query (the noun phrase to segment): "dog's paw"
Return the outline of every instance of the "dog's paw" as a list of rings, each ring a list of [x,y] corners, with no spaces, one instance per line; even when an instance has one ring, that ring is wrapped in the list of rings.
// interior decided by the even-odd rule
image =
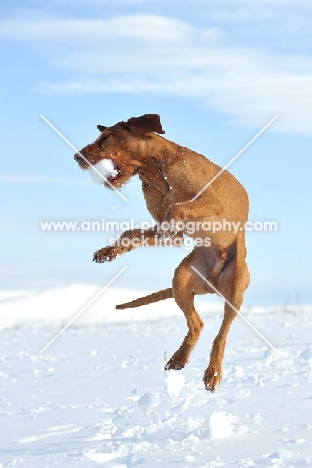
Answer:
[[[184,368],[186,364],[186,357],[181,355],[180,352],[176,352],[169,360],[165,366],[164,369],[167,370],[180,370]]]
[[[184,368],[185,366],[186,365],[179,362],[171,363],[169,362],[165,365],[164,370],[180,370]]]
[[[120,252],[120,248],[112,246],[108,246],[97,251],[93,254],[93,261],[97,263],[111,262],[112,261],[122,252]]]
[[[164,220],[161,223],[157,232],[157,236],[158,240],[165,240],[169,239],[173,237],[177,234],[178,230],[176,227],[176,223],[174,218],[172,216],[171,209],[169,208],[166,213]]]
[[[168,240],[173,237],[177,234],[177,230],[173,229],[166,230],[161,228],[157,232],[157,236],[158,240],[163,241]]]
[[[211,392],[214,393],[217,387],[218,388],[219,387],[222,379],[222,372],[213,369],[208,367],[208,368],[205,372],[203,379],[204,384],[206,390]]]

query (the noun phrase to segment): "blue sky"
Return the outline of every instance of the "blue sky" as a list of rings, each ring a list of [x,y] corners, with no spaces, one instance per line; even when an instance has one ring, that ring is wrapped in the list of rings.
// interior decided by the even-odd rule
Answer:
[[[45,4],[39,1],[1,2],[0,31],[2,66],[0,95],[1,159],[1,288],[42,290],[72,283],[104,284],[126,264],[130,268],[116,281],[116,286],[159,290],[170,285],[174,268],[187,253],[184,249],[140,249],[107,265],[92,264],[92,252],[106,244],[108,233],[47,233],[40,230],[40,221],[47,220],[149,219],[138,181],[134,180],[122,191],[130,201],[127,205],[115,194],[93,184],[86,173],[82,173],[73,159],[73,151],[38,117],[43,113],[78,149],[97,138],[96,124],[108,125],[146,113],[159,113],[168,138],[201,153],[221,166],[225,164],[277,113],[280,118],[231,166],[230,171],[243,183],[250,196],[250,220],[274,220],[278,222],[278,233],[249,233],[247,237],[248,259],[252,281],[244,302],[248,305],[311,303],[311,232],[312,64],[311,1],[285,0],[221,0],[208,2],[199,0],[143,1],[53,0]]]

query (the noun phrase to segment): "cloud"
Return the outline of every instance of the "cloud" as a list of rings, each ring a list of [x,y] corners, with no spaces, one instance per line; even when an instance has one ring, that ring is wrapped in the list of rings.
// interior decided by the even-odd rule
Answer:
[[[312,73],[303,76],[297,75],[256,73],[249,70],[240,73],[230,72],[219,78],[212,78],[208,75],[197,77],[184,77],[179,80],[156,81],[146,80],[98,80],[100,81],[53,83],[44,85],[40,90],[54,94],[93,93],[107,93],[111,92],[128,93],[139,93],[152,92],[170,95],[186,96],[204,99],[207,105],[230,116],[232,123],[256,127],[261,127],[275,115],[279,114],[279,118],[274,124],[274,128],[280,131],[303,133],[312,133],[312,106],[311,93]]]
[[[37,18],[33,19],[15,18],[7,18],[0,21],[0,36],[17,40],[32,42],[42,41],[56,43],[62,42],[68,45],[73,44],[96,44],[98,41],[107,40],[103,43],[98,43],[98,48],[108,47],[116,38],[125,40],[142,40],[154,43],[183,41],[187,36],[191,29],[189,25],[179,20],[157,15],[134,15],[132,16],[118,17],[106,20],[96,19],[85,20],[77,19],[49,18]]]
[[[294,4],[297,6],[311,6],[311,4],[310,0],[255,0],[251,3],[250,0],[235,0],[233,3],[233,0],[222,0],[218,2],[221,3],[228,3],[236,5],[244,4],[242,5],[259,4],[266,4],[270,5],[275,4],[283,6],[288,3],[289,4]]]
[[[286,4],[295,4],[296,6],[300,6],[304,5],[311,6],[311,0],[254,0],[251,3],[250,0],[210,0],[210,6],[223,4],[238,5],[244,4],[243,5],[261,4],[270,5],[275,4],[284,6]],[[145,3],[157,5],[168,4],[168,0],[115,0],[114,4],[115,3],[143,4]],[[207,0],[171,0],[171,3],[176,4],[189,4],[193,6],[195,5],[197,6],[201,4],[203,5],[207,5]],[[92,2],[93,3],[110,3],[112,0],[59,0],[59,2],[66,3],[84,3],[88,4]]]
[[[48,44],[45,49],[47,57],[58,70],[62,69],[67,73],[74,74],[75,78],[41,83],[35,87],[36,91],[52,94],[103,93],[113,92],[124,93],[153,93],[193,97],[228,116],[233,123],[260,127],[278,113],[280,118],[274,125],[275,129],[290,132],[312,133],[312,60],[308,56],[273,52],[249,46],[241,47],[229,45],[223,32],[214,28],[207,29],[197,28],[183,21],[158,15],[134,15],[113,18],[106,20],[92,20],[47,18],[34,21],[30,19],[6,19],[0,22],[0,34],[11,39],[31,41],[42,48],[42,43]]]
[[[20,174],[12,173],[10,174],[0,174],[0,182],[5,183],[48,183],[59,184],[80,185],[90,185],[90,182],[64,178],[56,178],[38,174]]]

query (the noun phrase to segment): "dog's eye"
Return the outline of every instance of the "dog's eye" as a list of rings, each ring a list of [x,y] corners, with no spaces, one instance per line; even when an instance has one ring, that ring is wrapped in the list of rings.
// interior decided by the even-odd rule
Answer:
[[[101,136],[98,140],[98,146],[100,146],[108,139],[110,135],[105,135]]]

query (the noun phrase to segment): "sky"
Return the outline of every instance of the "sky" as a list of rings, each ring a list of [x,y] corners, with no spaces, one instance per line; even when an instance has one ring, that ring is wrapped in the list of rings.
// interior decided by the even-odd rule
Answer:
[[[88,174],[81,171],[73,159],[74,151],[40,118],[42,113],[78,150],[98,137],[97,124],[109,126],[119,121],[147,113],[159,113],[167,138],[200,153],[223,167],[277,114],[277,119],[228,169],[243,183],[250,197],[250,221],[277,221],[277,232],[252,232],[247,235],[248,263],[251,275],[251,284],[245,296],[246,306],[312,304],[311,238],[312,59],[311,0],[211,0],[113,0],[54,0],[44,2],[26,1],[1,1],[0,12],[1,69],[0,106],[1,170],[1,247],[0,288],[42,291],[75,283],[104,285],[126,265],[128,269],[116,280],[115,287],[154,290],[170,287],[174,269],[188,252],[184,248],[139,249],[108,264],[98,265],[92,262],[92,252],[106,245],[111,232],[42,232],[40,221],[67,221],[124,220],[149,221],[139,181],[134,179],[122,191],[129,201],[125,203],[118,195],[93,184]]]

